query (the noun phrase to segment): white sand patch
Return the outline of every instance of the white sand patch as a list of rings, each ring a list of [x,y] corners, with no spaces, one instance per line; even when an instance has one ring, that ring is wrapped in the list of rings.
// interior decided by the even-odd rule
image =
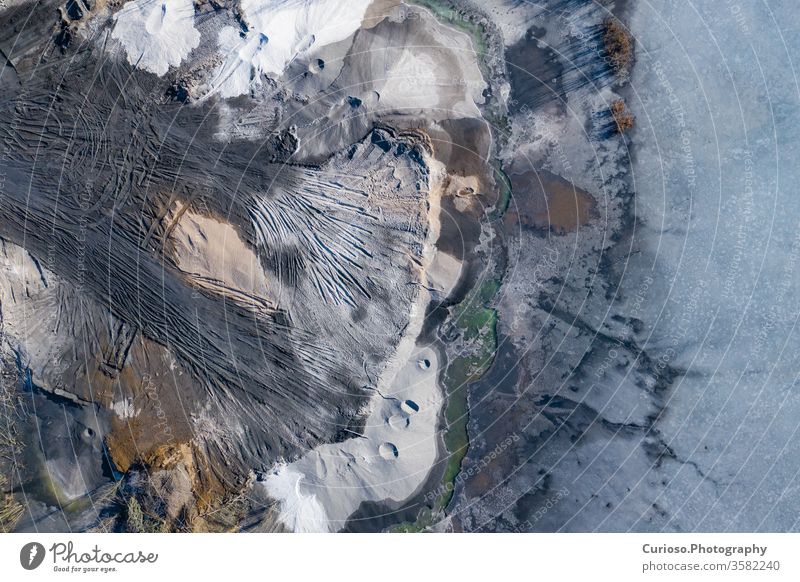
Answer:
[[[423,115],[434,120],[481,116],[477,105],[485,101],[483,93],[487,86],[480,71],[476,52],[470,37],[457,29],[441,24],[428,10],[421,8],[410,9],[406,6],[389,15],[389,20],[407,23],[402,27],[410,34],[404,38],[379,39],[383,46],[370,47],[364,57],[371,61],[367,78],[380,96],[380,109],[385,112],[395,111],[403,115]]]
[[[263,50],[266,45],[266,38],[259,34],[251,34],[244,38],[241,37],[238,30],[232,27],[224,27],[220,32],[218,38],[219,52],[225,56],[225,60],[216,71],[210,83],[211,89],[208,94],[216,93],[225,98],[233,97],[247,93],[250,87],[253,69],[259,70],[258,64],[263,55]]]
[[[271,480],[271,494],[275,497],[282,500],[279,516],[280,521],[293,532],[303,533],[329,531],[327,516],[325,510],[314,494],[303,493],[301,486],[304,476],[293,468],[283,464],[276,469],[282,478]]]
[[[441,81],[437,78],[437,63],[429,55],[417,53],[412,47],[400,53],[400,58],[392,64],[391,69],[387,72],[386,79],[381,92],[383,105],[387,107],[407,107],[413,104],[417,107],[427,107],[439,101],[440,86],[452,86],[452,79]]]
[[[236,28],[228,27],[221,30],[218,38],[219,48],[224,60],[210,81],[208,94],[218,94],[223,97],[232,97],[247,93],[252,83],[260,83],[260,75],[280,76],[291,61],[310,55],[315,50],[348,38],[359,29],[371,0],[349,0],[345,5],[339,0],[241,0],[242,15],[249,28],[243,39]]]
[[[137,415],[132,399],[128,398],[123,399],[112,403],[111,408],[116,415],[121,419],[131,419]]]
[[[373,398],[364,437],[318,447],[291,465],[279,465],[268,475],[264,483],[270,496],[280,502],[279,520],[288,528],[296,532],[309,531],[336,531],[344,526],[347,519],[363,501],[403,500],[411,496],[423,482],[436,459],[437,449],[436,424],[442,401],[442,394],[437,384],[438,362],[436,353],[431,347],[415,348],[401,369],[397,371],[389,390]]]
[[[434,110],[433,117],[448,117],[452,118],[465,117],[481,117],[476,103],[482,100],[481,94],[476,95],[472,87],[478,87],[482,90],[485,85],[479,73],[477,79],[472,81],[472,85],[465,78],[460,70],[454,70],[451,63],[437,59],[437,53],[426,47],[411,47],[403,51],[385,74],[385,81],[379,89],[382,108],[401,111],[416,110],[422,111]]]
[[[66,349],[64,338],[56,335],[61,307],[59,296],[63,291],[60,280],[22,247],[0,239],[0,340],[8,341],[20,353],[22,366],[29,367],[37,363],[36,371],[40,377],[44,369],[52,367],[61,369],[60,351]]]
[[[87,488],[87,484],[81,470],[72,470],[72,464],[66,464],[59,459],[51,459],[44,460],[45,470],[49,480],[53,486],[57,491],[57,495],[64,500],[69,501],[80,498],[88,493]]]
[[[125,4],[121,10],[114,15],[115,25],[112,36],[121,42],[126,52],[129,63],[161,76],[165,74],[171,66],[178,66],[199,43],[201,34],[194,28],[194,8],[192,0],[134,0]]]
[[[452,293],[460,278],[463,264],[461,261],[449,254],[442,252],[437,252],[427,274],[428,286],[437,294],[437,299],[442,300],[448,297]]]
[[[242,241],[232,225],[187,210],[179,219],[173,231],[171,239],[175,245],[175,258],[177,265],[192,281],[196,286],[225,296],[256,311],[268,311],[274,308],[273,291],[255,252]]]
[[[291,464],[280,464],[273,468],[263,482],[268,494],[280,504],[279,518],[286,527],[295,531],[338,531],[364,501],[406,500],[421,486],[435,462],[438,448],[437,427],[438,416],[444,397],[438,383],[439,362],[436,351],[430,346],[417,346],[416,341],[421,331],[427,306],[432,298],[428,273],[434,267],[439,230],[441,187],[444,168],[431,159],[433,185],[429,196],[429,228],[422,259],[419,292],[409,311],[409,325],[380,377],[375,395],[369,402],[370,411],[362,436],[339,443],[321,445]],[[455,267],[445,258],[439,265],[438,276],[445,286],[454,285]]]

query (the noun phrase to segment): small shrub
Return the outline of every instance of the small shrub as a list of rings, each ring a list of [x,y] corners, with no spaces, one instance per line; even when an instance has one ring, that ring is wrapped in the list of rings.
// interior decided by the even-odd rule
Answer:
[[[630,35],[621,23],[616,18],[611,18],[605,21],[603,39],[606,52],[610,58],[612,67],[617,74],[624,74],[629,69],[633,54],[633,43]]]
[[[617,132],[621,134],[633,127],[634,121],[634,117],[628,110],[623,100],[615,100],[611,105],[610,110],[616,124]]]
[[[145,513],[136,497],[132,495],[128,499],[126,505],[126,513],[125,530],[130,533],[165,533],[171,531],[168,522],[164,519],[156,516],[152,516]]]
[[[128,500],[126,508],[126,530],[130,533],[145,533],[146,531],[144,522],[145,522],[144,514],[138,501],[135,497],[131,496]]]
[[[0,495],[3,495],[0,499],[0,532],[7,533],[13,530],[24,511],[23,507],[12,494],[4,491],[8,484],[8,480],[4,475],[0,474]]]

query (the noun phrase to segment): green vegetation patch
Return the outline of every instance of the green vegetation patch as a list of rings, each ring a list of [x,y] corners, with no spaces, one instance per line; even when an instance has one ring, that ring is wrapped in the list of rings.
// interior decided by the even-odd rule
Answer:
[[[512,195],[512,189],[510,181],[508,177],[502,169],[502,165],[499,161],[495,160],[492,165],[495,171],[495,178],[499,185],[499,195],[495,207],[490,216],[491,219],[498,219],[503,217],[508,209]]]
[[[492,364],[497,347],[497,311],[489,306],[499,290],[502,282],[498,279],[488,279],[477,287],[455,308],[454,319],[468,348],[467,353],[452,360],[445,375],[446,404],[444,413],[445,425],[444,443],[447,453],[447,462],[438,494],[431,507],[427,507],[420,511],[416,522],[402,524],[394,528],[393,532],[416,532],[423,531],[435,523],[437,515],[447,507],[452,499],[456,481],[469,446],[469,438],[467,429],[468,413],[468,386],[483,376]]]

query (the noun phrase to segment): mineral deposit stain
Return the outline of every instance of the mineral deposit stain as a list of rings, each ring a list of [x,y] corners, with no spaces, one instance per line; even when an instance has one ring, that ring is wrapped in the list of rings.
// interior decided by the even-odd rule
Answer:
[[[580,227],[586,225],[597,216],[596,203],[593,197],[570,182],[545,170],[531,170],[510,175],[514,200],[505,221],[509,226],[518,223],[524,226],[561,235],[575,231]]]

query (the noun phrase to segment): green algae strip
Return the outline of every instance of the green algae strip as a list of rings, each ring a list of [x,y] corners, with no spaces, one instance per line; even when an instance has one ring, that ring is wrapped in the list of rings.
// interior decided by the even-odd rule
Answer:
[[[435,523],[437,515],[449,505],[454,493],[456,480],[469,447],[469,438],[467,429],[468,415],[468,387],[483,376],[492,364],[497,348],[497,311],[489,306],[501,287],[501,280],[488,279],[481,286],[474,289],[456,309],[454,318],[463,338],[471,348],[469,355],[460,356],[452,360],[445,374],[446,404],[444,414],[445,427],[444,439],[447,461],[441,483],[436,489],[440,492],[430,507],[422,508],[415,523],[405,523],[397,526],[391,531],[409,533],[422,531]]]
[[[488,46],[485,39],[486,31],[482,25],[469,19],[449,2],[438,0],[411,0],[410,3],[428,9],[440,23],[453,27],[467,34],[471,39],[473,44],[473,48],[479,57],[478,60],[481,71],[485,76],[486,73],[484,59],[488,50]]]
[[[422,508],[415,522],[396,525],[391,531],[401,533],[421,532],[435,523],[437,517],[449,504],[453,497],[456,481],[469,446],[469,438],[467,429],[468,415],[468,387],[484,375],[493,362],[497,347],[497,311],[489,306],[502,285],[501,280],[492,278],[485,281],[471,292],[455,309],[454,318],[464,340],[471,348],[469,355],[460,356],[452,360],[444,376],[444,385],[446,391],[444,444],[447,456],[447,462],[441,483],[436,489],[440,492],[430,507]],[[439,0],[412,0],[412,3],[430,10],[438,21],[464,32],[471,38],[481,72],[486,77],[488,73],[485,61],[488,49],[483,26],[468,19],[448,2]],[[511,186],[499,162],[493,162],[493,167],[500,186],[500,195],[490,218],[499,219],[507,210],[511,196]],[[492,128],[496,133],[499,124],[506,128],[509,120],[504,115]]]
[[[490,215],[490,219],[499,219],[503,217],[508,209],[511,199],[512,193],[512,189],[510,181],[508,177],[502,168],[502,164],[498,161],[494,161],[492,165],[495,171],[495,177],[499,186],[499,196],[494,208]]]
[[[443,478],[443,493],[437,500],[436,505],[437,509],[444,509],[453,497],[455,481],[467,452],[469,441],[467,429],[468,413],[468,389],[471,384],[479,379],[490,367],[497,349],[497,311],[488,306],[500,288],[500,281],[490,278],[468,296],[456,316],[456,321],[464,339],[474,347],[471,353],[454,359],[446,372],[447,403],[445,413],[446,432],[444,440],[448,456],[448,461]]]

